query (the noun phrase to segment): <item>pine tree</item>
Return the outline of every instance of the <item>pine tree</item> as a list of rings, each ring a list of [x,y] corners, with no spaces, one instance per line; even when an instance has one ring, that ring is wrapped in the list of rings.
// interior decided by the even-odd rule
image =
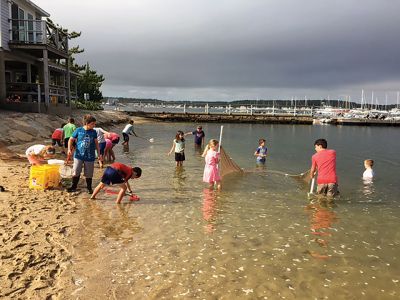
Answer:
[[[97,102],[103,98],[100,88],[102,84],[105,79],[101,73],[99,76],[95,70],[91,70],[88,61],[87,64],[83,67],[85,67],[84,71],[79,72],[81,75],[78,80],[78,95],[79,99],[84,99],[84,94],[87,93],[89,94],[89,100]]]
[[[71,70],[80,74],[77,80],[77,89],[78,99],[82,101],[85,93],[89,94],[89,101],[99,101],[103,98],[102,93],[100,90],[101,86],[105,79],[103,75],[98,75],[96,70],[91,70],[88,62],[84,65],[80,65],[76,63],[74,56],[78,54],[82,53],[86,50],[81,49],[79,45],[68,49],[68,57],[70,69]],[[81,36],[81,32],[72,31],[69,34],[67,29],[62,28],[59,24],[55,24],[50,18],[47,18],[47,21],[51,24],[56,27],[67,35],[69,40],[75,39]]]

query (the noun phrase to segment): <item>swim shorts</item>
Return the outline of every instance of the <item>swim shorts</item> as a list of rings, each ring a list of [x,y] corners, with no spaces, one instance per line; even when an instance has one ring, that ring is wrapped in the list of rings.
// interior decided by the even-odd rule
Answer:
[[[332,197],[337,195],[338,193],[339,195],[338,186],[336,183],[331,183],[329,184],[318,184],[317,187],[317,194],[320,194]]]
[[[124,183],[124,179],[118,171],[111,167],[107,167],[104,172],[102,177],[101,182],[107,185],[120,184]]]

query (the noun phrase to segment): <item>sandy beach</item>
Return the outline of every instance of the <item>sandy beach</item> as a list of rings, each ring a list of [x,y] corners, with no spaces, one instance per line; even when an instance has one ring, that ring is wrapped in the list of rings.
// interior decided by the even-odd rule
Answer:
[[[61,277],[64,271],[68,269],[72,258],[71,251],[72,237],[74,232],[80,223],[76,216],[81,204],[82,197],[79,193],[69,194],[62,188],[42,191],[29,189],[29,165],[27,160],[21,156],[28,145],[48,142],[49,137],[54,129],[60,125],[63,119],[55,116],[6,112],[0,112],[1,116],[0,125],[0,132],[2,139],[0,146],[0,185],[5,188],[5,192],[0,192],[0,235],[1,239],[0,248],[0,298],[17,299],[58,299],[63,298],[63,290],[73,284],[68,276]],[[99,126],[110,126],[126,122],[130,118],[123,113],[113,112],[95,112]],[[85,112],[78,111],[74,116],[79,124],[82,116]],[[136,118],[134,122],[139,123],[144,121]]]

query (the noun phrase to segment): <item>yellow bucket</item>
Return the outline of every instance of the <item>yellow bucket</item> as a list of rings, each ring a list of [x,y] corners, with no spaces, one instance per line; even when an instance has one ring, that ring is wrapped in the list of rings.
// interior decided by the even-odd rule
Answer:
[[[29,184],[29,188],[34,189],[44,190],[45,189],[54,187],[58,187],[60,182],[59,165],[37,165],[31,166],[30,173]]]

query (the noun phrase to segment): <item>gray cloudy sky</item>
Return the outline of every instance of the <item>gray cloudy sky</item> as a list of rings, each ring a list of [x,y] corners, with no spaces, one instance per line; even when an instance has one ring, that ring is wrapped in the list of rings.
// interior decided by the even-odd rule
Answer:
[[[50,14],[54,21],[71,30],[82,31],[82,36],[76,41],[86,51],[76,59],[81,63],[88,61],[96,70],[107,78],[102,88],[104,96],[147,97],[170,100],[215,100],[258,99],[323,98],[336,98],[350,95],[353,100],[359,100],[363,88],[370,102],[372,90],[380,103],[384,105],[386,93],[389,103],[396,103],[396,93],[400,88],[400,1],[396,0],[189,0],[72,0],[66,1],[44,0],[32,0]]]

